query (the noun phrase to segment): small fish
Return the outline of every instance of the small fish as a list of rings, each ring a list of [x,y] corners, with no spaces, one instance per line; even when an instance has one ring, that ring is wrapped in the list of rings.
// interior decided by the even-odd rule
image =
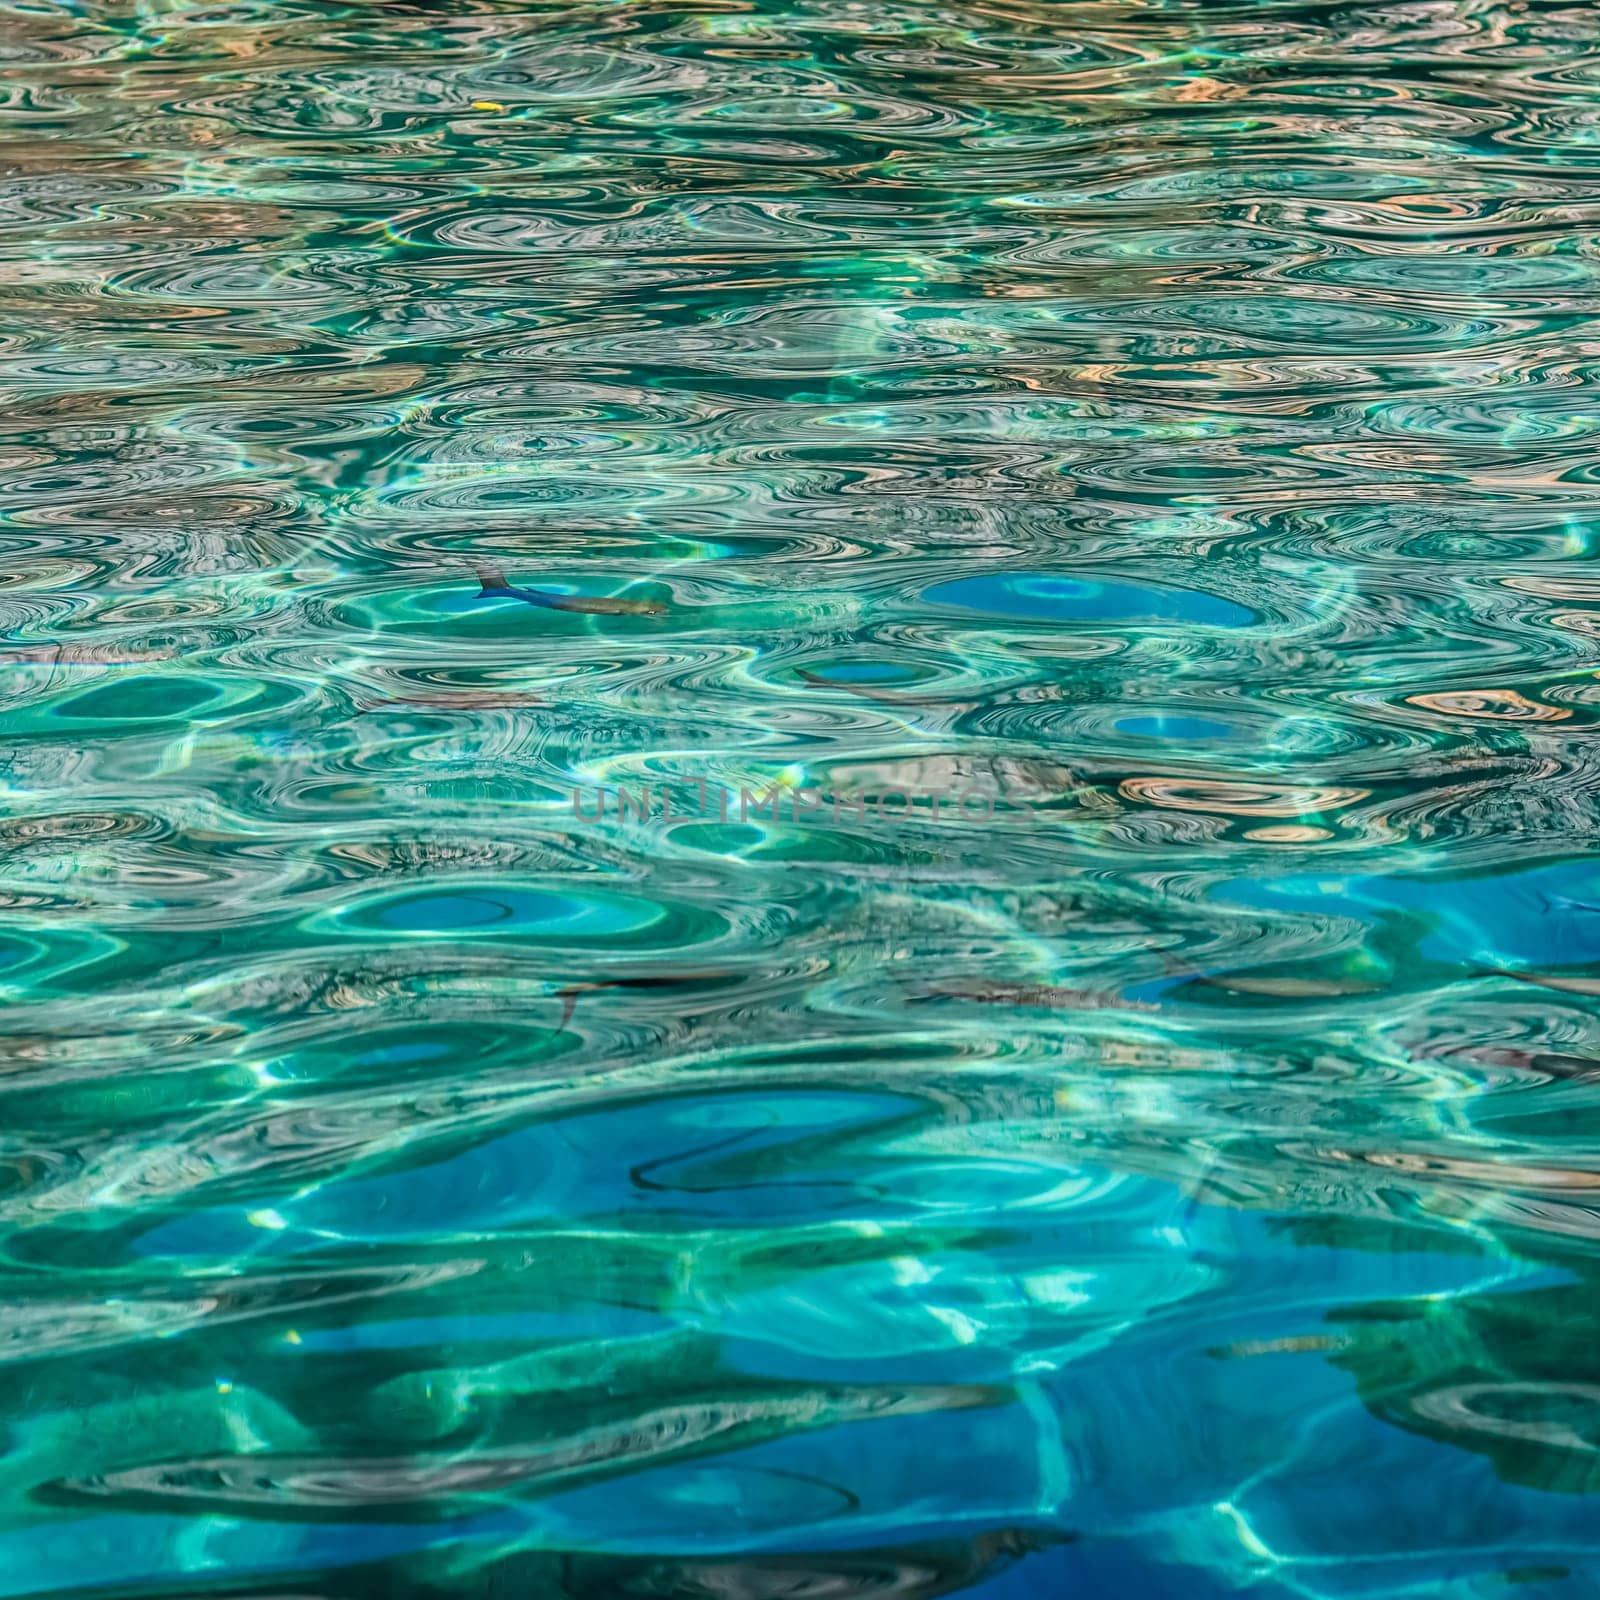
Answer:
[[[811,686],[843,690],[869,700],[893,706],[935,706],[970,705],[976,702],[955,702],[943,696],[927,696],[906,694],[897,691],[875,689],[865,684],[832,679],[805,669],[798,669],[798,676]]]
[[[1324,1334],[1291,1336],[1272,1340],[1247,1341],[1210,1349],[1206,1353],[1216,1359],[1235,1359],[1269,1354],[1323,1352],[1341,1349],[1349,1342],[1341,1336]]]
[[[1159,1008],[1147,1002],[1129,1000],[1117,995],[1053,985],[1023,984],[986,980],[971,981],[941,985],[916,998],[951,998],[1026,1007],[1071,1010],[1111,1009],[1154,1014]]]
[[[1380,982],[1342,976],[1318,977],[1266,972],[1248,968],[1209,972],[1180,956],[1165,952],[1156,952],[1169,977],[1228,994],[1259,995],[1278,999],[1299,1000],[1358,996],[1381,992],[1386,985]]]
[[[1592,914],[1600,914],[1600,904],[1555,893],[1540,892],[1539,898],[1543,907],[1547,914],[1554,914],[1562,912],[1580,912]]]
[[[1475,1066],[1505,1068],[1561,1079],[1582,1082],[1600,1080],[1600,1061],[1566,1054],[1533,1051],[1512,1047],[1491,1047],[1480,1049],[1456,1049],[1424,1053],[1423,1060],[1432,1055],[1441,1055],[1446,1059],[1463,1061]]]
[[[724,970],[627,975],[572,984],[556,991],[556,996],[564,1000],[564,1008],[558,1029],[564,1030],[572,1019],[579,996],[585,993],[614,988],[647,989],[672,987],[687,984],[722,981],[737,977],[736,973]]]
[[[1475,975],[1504,978],[1534,986],[1557,991],[1591,996],[1600,995],[1600,977],[1564,977],[1553,975],[1529,973],[1490,968],[1481,970]]]
[[[611,597],[572,596],[511,585],[500,568],[477,568],[476,574],[482,586],[479,598],[513,598],[534,606],[576,613],[651,616],[664,614],[667,608],[662,602]]]

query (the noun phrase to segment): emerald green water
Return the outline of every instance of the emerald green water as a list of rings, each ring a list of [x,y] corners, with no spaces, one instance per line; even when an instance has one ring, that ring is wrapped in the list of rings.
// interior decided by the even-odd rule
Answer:
[[[1600,1596],[1600,831],[1597,827],[1600,25],[1588,7],[1528,0],[1372,4],[836,0],[3,3],[0,49],[0,1596],[592,1600]]]

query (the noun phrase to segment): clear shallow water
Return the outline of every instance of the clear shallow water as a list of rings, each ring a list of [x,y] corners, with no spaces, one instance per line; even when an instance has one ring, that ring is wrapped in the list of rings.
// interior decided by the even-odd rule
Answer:
[[[657,1597],[1594,1595],[1600,1477],[1600,872],[1593,800],[1600,582],[1594,577],[1599,29],[1589,8],[1542,4],[447,4],[0,6],[0,387],[0,1245],[0,1594]],[[630,603],[602,613],[479,595],[481,567],[533,591]]]

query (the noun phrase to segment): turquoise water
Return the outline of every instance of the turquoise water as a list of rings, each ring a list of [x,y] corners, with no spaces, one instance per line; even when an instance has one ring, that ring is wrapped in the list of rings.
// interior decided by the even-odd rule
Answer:
[[[0,65],[0,1595],[295,1600],[985,1600],[1600,1595],[1600,850],[1597,846],[1600,24],[1572,3],[925,0],[2,2]]]

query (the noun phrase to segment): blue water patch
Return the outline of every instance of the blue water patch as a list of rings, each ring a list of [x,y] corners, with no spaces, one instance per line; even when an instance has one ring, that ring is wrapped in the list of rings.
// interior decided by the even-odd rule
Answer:
[[[761,1152],[785,1151],[797,1140],[853,1133],[894,1122],[915,1108],[916,1101],[898,1095],[813,1092],[685,1099],[674,1104],[644,1103],[532,1124],[504,1137],[424,1163],[330,1181],[265,1213],[241,1204],[211,1207],[165,1221],[145,1234],[136,1245],[142,1255],[242,1257],[294,1253],[335,1239],[368,1241],[425,1235],[442,1225],[473,1233],[561,1217],[620,1216],[628,1212],[659,1210],[749,1224],[777,1215],[860,1199],[861,1181],[838,1154],[814,1154],[778,1179],[745,1177],[745,1171]]]
[[[1188,716],[1159,714],[1119,719],[1115,725],[1118,731],[1136,737],[1172,741],[1219,741],[1231,738],[1233,730],[1229,724],[1209,719]]]
[[[205,711],[226,698],[230,686],[225,680],[150,674],[134,676],[129,675],[84,689],[67,700],[57,713],[70,720],[101,724],[155,722],[184,718],[200,718]]]
[[[888,662],[854,662],[833,664],[820,671],[813,670],[815,676],[831,682],[847,683],[902,682],[914,679],[914,674],[907,668]]]
[[[361,1066],[399,1065],[409,1062],[446,1059],[452,1052],[451,1046],[443,1041],[396,1041],[354,1054],[350,1058],[352,1065]]]
[[[1488,966],[1574,966],[1600,961],[1600,861],[1575,861],[1510,873],[1455,879],[1366,875],[1297,875],[1274,879],[1234,879],[1213,890],[1216,899],[1283,913],[1320,912],[1372,921],[1373,914],[1400,913],[1421,918],[1430,928],[1419,944],[1419,953],[1432,959]]]
[[[229,1573],[231,1579],[296,1569],[313,1570],[383,1559],[473,1537],[512,1536],[519,1531],[515,1512],[500,1510],[416,1524],[353,1522],[300,1523],[246,1519],[218,1514],[172,1516],[158,1511],[71,1518],[0,1532],[0,1597],[57,1593],[61,1572],[86,1568],[117,1573],[120,1584],[150,1585],[151,1592],[183,1592],[198,1569]],[[303,1586],[285,1584],[273,1592],[282,1593]]]
[[[593,939],[631,933],[659,919],[662,910],[649,900],[607,896],[566,894],[500,883],[414,891],[345,908],[338,919],[346,926],[414,934],[534,934],[543,939],[562,937]]]
[[[958,579],[933,586],[923,593],[925,601],[1014,619],[1044,621],[1065,620],[1186,623],[1216,627],[1246,627],[1255,619],[1249,610],[1211,593],[1128,581],[1024,572],[1013,572]]]
[[[443,931],[484,927],[505,923],[532,922],[542,924],[592,915],[594,909],[561,895],[500,890],[477,893],[423,894],[394,902],[372,917],[376,925],[412,931]]]

